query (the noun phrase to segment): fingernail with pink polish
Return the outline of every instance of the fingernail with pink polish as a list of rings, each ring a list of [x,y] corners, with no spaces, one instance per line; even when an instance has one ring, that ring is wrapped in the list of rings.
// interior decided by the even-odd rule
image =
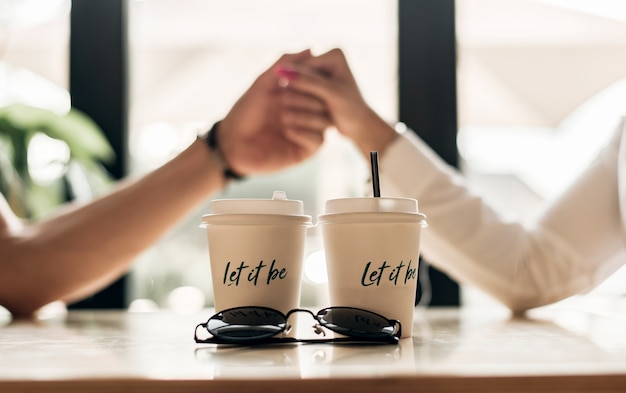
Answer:
[[[282,77],[287,79],[288,81],[292,81],[298,78],[298,72],[294,69],[282,66],[278,66],[275,70],[276,74]]]

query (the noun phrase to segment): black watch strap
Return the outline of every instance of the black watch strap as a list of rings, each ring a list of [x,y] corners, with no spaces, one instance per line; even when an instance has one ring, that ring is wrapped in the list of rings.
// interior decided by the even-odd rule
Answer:
[[[238,174],[231,169],[228,165],[222,154],[219,148],[218,139],[219,124],[220,126],[221,121],[216,122],[205,136],[204,139],[211,152],[215,158],[220,164],[223,171],[223,175],[226,180],[242,180],[246,177]]]

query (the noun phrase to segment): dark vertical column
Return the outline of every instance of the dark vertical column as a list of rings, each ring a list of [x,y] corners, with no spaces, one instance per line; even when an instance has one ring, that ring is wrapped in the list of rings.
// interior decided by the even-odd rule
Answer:
[[[128,107],[127,86],[127,43],[126,0],[73,0],[71,12],[70,59],[70,93],[73,106],[89,115],[103,130],[116,153],[116,160],[107,168],[117,180],[126,174],[127,147],[127,111]],[[77,308],[122,308],[126,306],[126,296],[125,278],[122,278],[101,292],[73,306]]]
[[[446,161],[453,166],[458,166],[458,151],[456,143],[457,127],[455,9],[453,0],[398,0],[399,16],[399,119],[416,132]],[[451,306],[458,305],[460,301],[458,284],[436,269],[430,268],[430,274],[433,294],[430,304],[440,306]]]

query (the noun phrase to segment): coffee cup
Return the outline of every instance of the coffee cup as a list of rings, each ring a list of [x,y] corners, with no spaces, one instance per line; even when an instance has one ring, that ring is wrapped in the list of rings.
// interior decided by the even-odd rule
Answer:
[[[289,200],[284,192],[276,191],[271,199],[224,199],[211,201],[211,214],[202,215],[202,226],[206,229],[212,278],[215,309],[219,311],[234,307],[247,306],[261,306],[273,308],[285,313],[299,306],[305,241],[307,228],[311,226],[311,217],[303,214],[303,202],[296,200]]]
[[[318,216],[318,223],[321,227],[326,259],[330,300],[331,306],[347,306],[360,308],[375,312],[388,318],[401,321],[402,337],[411,337],[418,279],[421,229],[426,226],[426,217],[418,212],[418,201],[410,198],[369,198],[333,199],[326,202],[324,214]]]

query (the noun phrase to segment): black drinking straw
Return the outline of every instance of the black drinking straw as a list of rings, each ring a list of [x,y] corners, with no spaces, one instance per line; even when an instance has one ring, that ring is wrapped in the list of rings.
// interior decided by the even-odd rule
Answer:
[[[371,167],[372,176],[373,196],[375,197],[380,197],[379,173],[378,162],[378,151],[370,151]]]

